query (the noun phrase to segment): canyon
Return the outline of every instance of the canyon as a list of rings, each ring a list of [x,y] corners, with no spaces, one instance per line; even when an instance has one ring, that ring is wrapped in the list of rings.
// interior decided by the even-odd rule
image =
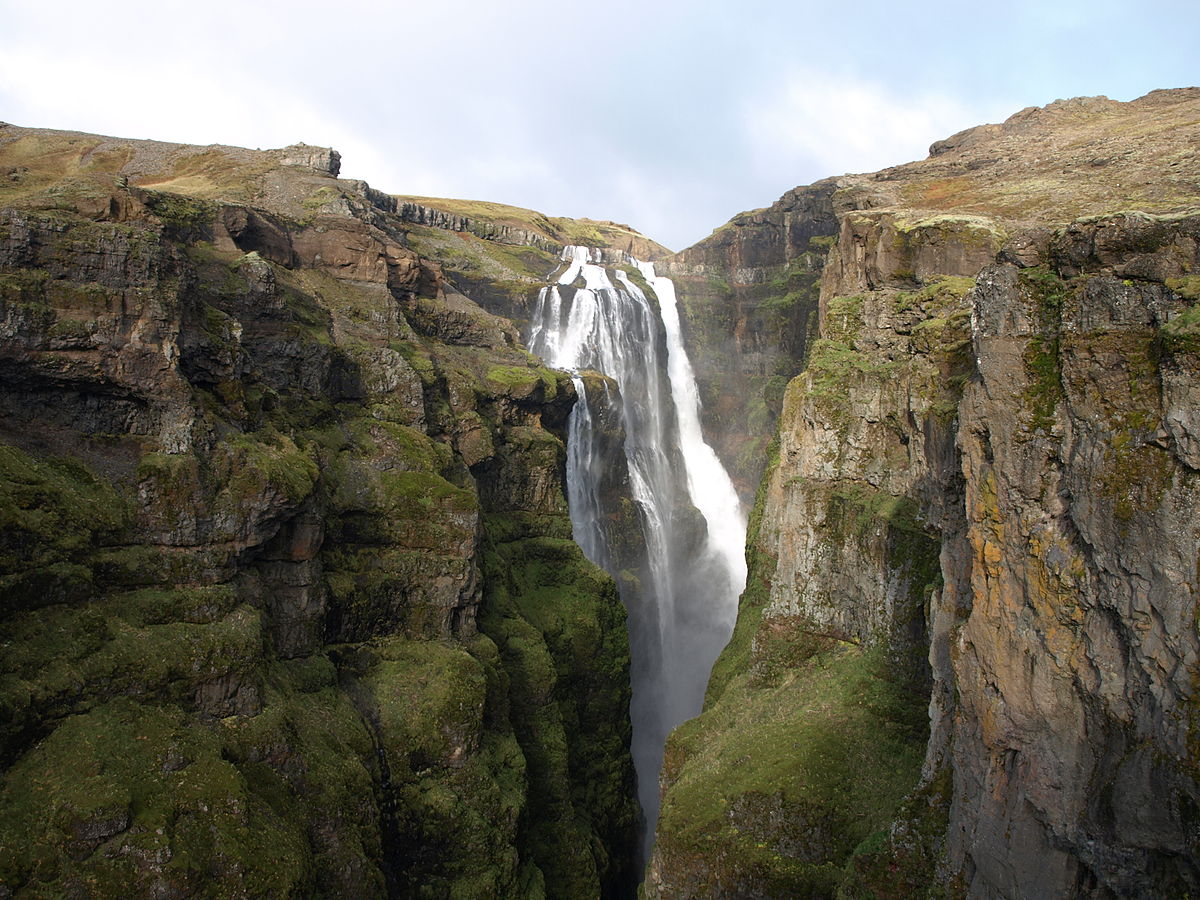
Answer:
[[[560,219],[488,202],[393,196],[339,175],[338,153],[302,144],[276,151],[190,146],[0,125],[0,766],[0,896],[783,897],[1164,897],[1200,892],[1199,639],[1200,572],[1200,88],[1154,92],[1130,103],[1076,97],[939,140],[926,160],[798,187],[676,254],[620,223]],[[634,390],[590,358],[558,359],[536,338],[549,290],[626,285],[666,320],[673,305],[698,392],[698,423],[748,514],[747,581],[726,648],[681,680],[697,715],[662,736],[660,782],[635,769],[639,631],[654,558],[628,452]],[[679,495],[661,513],[678,521],[677,552],[708,560],[705,541],[733,516],[700,510],[677,450],[662,449]],[[683,400],[662,401],[665,433],[688,429]],[[667,333],[638,381],[668,376]],[[576,458],[585,409],[593,459]],[[579,495],[579,469],[590,469],[591,502]],[[567,268],[583,246],[591,274]],[[593,501],[588,538],[576,512]]]

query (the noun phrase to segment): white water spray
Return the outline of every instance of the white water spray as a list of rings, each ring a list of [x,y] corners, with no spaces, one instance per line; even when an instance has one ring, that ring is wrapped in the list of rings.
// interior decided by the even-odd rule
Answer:
[[[625,436],[623,459],[604,459],[593,429],[593,406],[582,378],[574,378],[579,398],[569,427],[568,488],[574,534],[589,559],[618,575],[600,520],[604,512],[598,484],[606,466],[626,465],[631,495],[636,502],[646,554],[645,571],[636,579],[619,580],[629,617],[633,688],[633,753],[647,829],[643,850],[648,855],[658,810],[658,775],[669,730],[700,711],[711,666],[731,634],[739,595],[745,584],[745,520],[730,478],[701,433],[699,393],[682,341],[673,283],[655,275],[652,265],[631,260],[652,288],[661,308],[657,314],[643,290],[622,270],[614,269],[616,284],[605,267],[601,251],[569,246],[562,255],[567,265],[557,281],[540,292],[532,322],[530,347],[551,366],[577,372],[591,368],[617,381]]]
[[[704,440],[700,420],[700,400],[698,387],[690,361],[683,343],[674,285],[669,278],[656,276],[653,262],[634,262],[653,289],[659,301],[661,318],[665,329],[668,355],[668,375],[678,418],[680,441],[692,500],[704,515],[708,526],[709,549],[722,557],[730,582],[727,589],[733,592],[734,603],[723,611],[729,614],[725,624],[731,631],[736,617],[737,599],[745,585],[747,574],[745,548],[747,524],[733,483],[712,447]]]

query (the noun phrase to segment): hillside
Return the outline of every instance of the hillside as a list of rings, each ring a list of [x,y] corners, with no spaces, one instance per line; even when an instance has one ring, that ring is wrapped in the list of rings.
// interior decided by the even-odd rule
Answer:
[[[703,393],[705,433],[733,474],[750,514],[749,575],[734,635],[713,671],[703,712],[668,738],[660,818],[645,897],[1180,897],[1200,894],[1200,709],[1200,312],[1200,87],[1118,102],[1096,97],[1059,101],[937,141],[924,161],[800,185],[676,255],[622,224],[553,218],[505,204],[389,195],[339,175],[337,152],[301,144],[276,150],[170,144],[0,124],[0,896],[372,896],[629,897],[636,891],[638,818],[630,744],[630,650],[618,588],[573,543],[564,482],[574,383],[525,351],[529,318],[565,244],[597,243],[609,271],[631,251],[676,281],[684,338]],[[638,587],[647,564],[628,472],[606,463],[598,474],[621,587]],[[621,385],[593,371],[584,377],[607,461],[622,456]],[[697,548],[705,532],[692,507],[673,507]]]

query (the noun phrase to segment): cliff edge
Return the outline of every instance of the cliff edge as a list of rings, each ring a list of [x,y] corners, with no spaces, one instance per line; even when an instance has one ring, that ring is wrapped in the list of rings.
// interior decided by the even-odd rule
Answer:
[[[676,259],[679,270],[752,284],[757,268],[777,272],[814,251],[813,238],[829,233],[801,373],[786,386],[777,434],[751,522],[751,572],[734,639],[715,668],[705,713],[671,738],[650,896],[1181,897],[1200,889],[1196,685],[1200,662],[1197,491],[1197,303],[1200,291],[1200,89],[1155,92],[1128,104],[1095,97],[1062,101],[939,141],[925,161],[796,190],[770,209],[741,217]]]

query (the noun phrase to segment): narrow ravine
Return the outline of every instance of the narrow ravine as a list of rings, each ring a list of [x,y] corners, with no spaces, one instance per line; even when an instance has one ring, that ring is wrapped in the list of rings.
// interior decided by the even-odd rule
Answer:
[[[731,634],[739,595],[745,583],[745,519],[729,476],[701,432],[696,381],[682,341],[672,282],[655,274],[652,264],[627,259],[614,265],[600,250],[570,246],[562,253],[566,269],[540,293],[532,320],[530,346],[548,365],[578,373],[589,370],[611,377],[618,387],[613,396],[589,397],[584,378],[574,379],[579,396],[569,429],[568,487],[574,536],[590,559],[616,576],[628,614],[632,661],[633,754],[638,776],[638,795],[646,819],[643,851],[648,858],[658,812],[658,778],[666,738],[671,729],[700,711],[710,668]],[[599,485],[606,469],[625,465],[645,550],[636,575],[629,575],[630,562],[609,546],[601,520],[614,498],[603,497]],[[607,458],[592,426],[593,404],[617,402],[624,431],[623,458]],[[637,270],[658,301],[656,305],[628,272]]]

